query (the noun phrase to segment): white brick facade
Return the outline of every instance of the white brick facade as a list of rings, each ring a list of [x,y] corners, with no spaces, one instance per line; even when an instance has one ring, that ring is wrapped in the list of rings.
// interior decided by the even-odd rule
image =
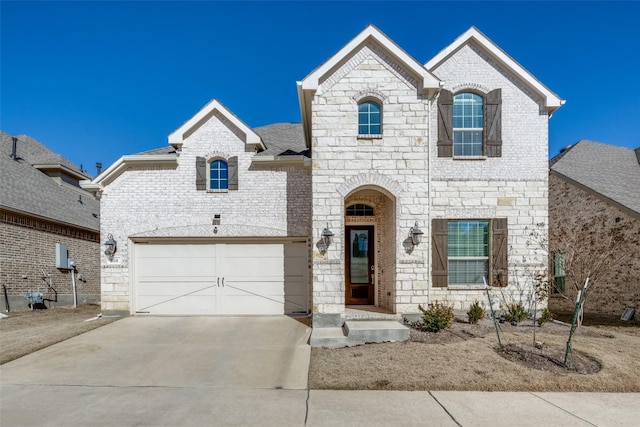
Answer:
[[[531,271],[546,270],[546,260],[526,243],[532,227],[546,228],[548,221],[547,147],[548,117],[562,102],[473,27],[423,67],[374,27],[369,27],[298,85],[305,138],[312,162],[256,162],[256,135],[222,107],[209,114],[204,109],[169,138],[180,150],[176,162],[133,164],[96,181],[102,192],[101,233],[112,234],[119,243],[115,261],[109,263],[103,256],[102,287],[104,310],[130,310],[131,287],[129,247],[132,241],[146,238],[217,239],[252,238],[305,238],[310,245],[310,309],[315,317],[344,315],[347,297],[345,226],[373,226],[375,262],[372,266],[374,304],[395,314],[416,313],[418,307],[436,299],[453,304],[456,309],[466,309],[474,300],[486,301],[486,293],[479,288],[433,287],[431,226],[434,219],[508,219],[508,287],[492,289],[505,300],[524,298],[531,290]],[[501,156],[470,160],[438,156],[438,97],[441,91],[472,91],[481,95],[501,89]],[[238,157],[238,190],[219,193],[195,190],[196,157],[228,159]],[[358,102],[373,99],[382,106],[382,131],[380,135],[358,135]],[[373,216],[346,216],[346,208],[358,202],[374,208]],[[411,244],[410,229],[416,224],[425,233],[421,245]],[[323,248],[321,234],[325,227],[335,233],[330,247]],[[215,214],[222,215],[216,234],[212,221]]]

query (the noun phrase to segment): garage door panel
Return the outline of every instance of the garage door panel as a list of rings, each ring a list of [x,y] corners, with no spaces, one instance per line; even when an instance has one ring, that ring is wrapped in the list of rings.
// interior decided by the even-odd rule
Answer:
[[[307,301],[307,247],[304,243],[240,243],[206,244],[136,244],[134,269],[136,276],[136,311],[153,314],[193,315],[202,314],[280,314],[293,311],[306,311]],[[285,253],[292,255],[285,259]]]
[[[199,295],[215,295],[216,291],[214,283],[201,281],[183,281],[178,283],[174,281],[152,280],[139,282],[139,296],[166,295],[185,295],[195,293]]]

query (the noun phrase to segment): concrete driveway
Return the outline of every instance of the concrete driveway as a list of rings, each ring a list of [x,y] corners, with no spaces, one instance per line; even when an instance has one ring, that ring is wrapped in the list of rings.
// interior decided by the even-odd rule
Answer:
[[[129,317],[0,366],[0,422],[3,426],[24,425],[244,425],[270,420],[267,424],[304,425],[310,348],[306,345],[311,329],[287,316],[272,317]]]

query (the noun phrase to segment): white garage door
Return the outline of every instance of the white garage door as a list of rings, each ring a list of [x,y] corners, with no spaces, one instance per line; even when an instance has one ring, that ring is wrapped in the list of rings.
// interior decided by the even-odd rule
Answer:
[[[135,243],[135,313],[178,315],[220,314],[225,315],[270,315],[294,312],[307,312],[307,248],[304,242],[289,243],[247,243],[195,244]]]

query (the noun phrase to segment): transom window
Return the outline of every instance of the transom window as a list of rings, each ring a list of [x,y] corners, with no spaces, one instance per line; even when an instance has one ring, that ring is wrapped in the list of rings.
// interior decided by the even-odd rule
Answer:
[[[228,165],[226,161],[222,160],[215,160],[210,163],[209,170],[210,173],[209,178],[209,189],[214,190],[224,190],[228,189]]]
[[[365,204],[355,204],[350,206],[346,210],[346,216],[374,216],[374,208]]]
[[[454,285],[484,285],[483,278],[487,278],[489,266],[489,221],[448,221],[448,283]]]
[[[381,134],[381,105],[374,101],[366,101],[358,104],[358,134],[363,135],[368,135],[370,134],[377,135]]]
[[[483,136],[483,98],[473,93],[461,93],[454,96],[453,101],[453,156],[482,156]]]

